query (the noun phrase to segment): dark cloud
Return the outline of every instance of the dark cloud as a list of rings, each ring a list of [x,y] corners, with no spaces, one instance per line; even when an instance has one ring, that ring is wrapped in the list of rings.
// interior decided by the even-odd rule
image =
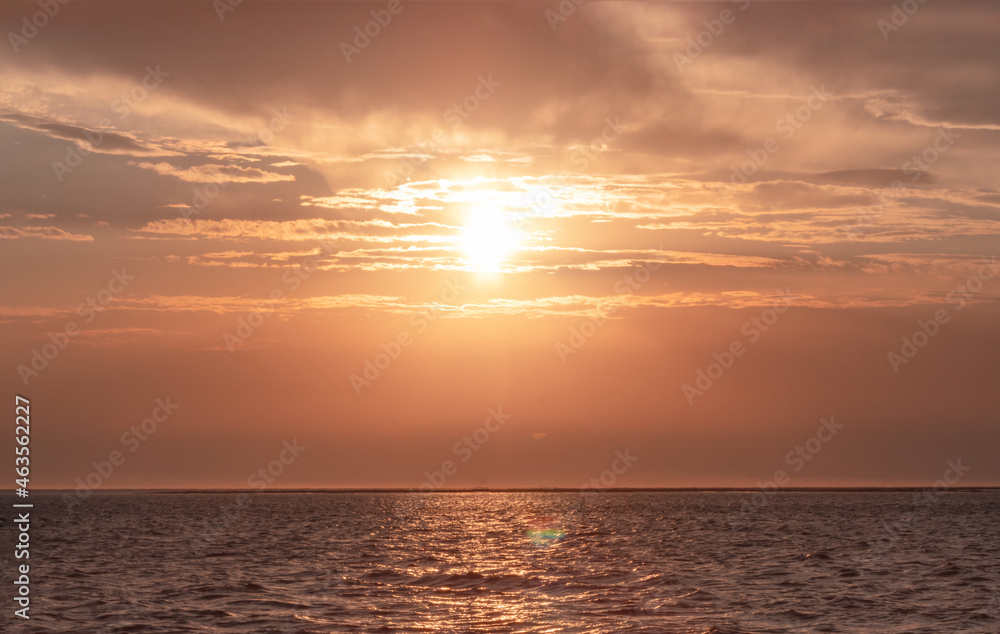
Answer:
[[[62,123],[49,122],[39,118],[20,114],[5,114],[0,116],[0,121],[7,121],[18,125],[24,128],[45,133],[54,138],[65,139],[83,144],[98,151],[106,151],[138,154],[136,155],[157,153],[156,149],[144,145],[132,137],[127,135],[99,129],[86,128]]]
[[[994,62],[1000,57],[1000,15],[990,0],[959,0],[925,3],[908,19],[895,18],[901,25],[884,37],[879,22],[892,23],[896,2],[810,2],[752,3],[704,53],[749,68],[790,67],[841,95],[879,94],[885,104],[884,116],[917,117],[933,125],[949,123],[956,126],[1000,126],[1000,66]],[[700,21],[718,16],[719,5],[692,4],[684,11],[692,35],[705,28]],[[755,79],[778,80],[774,77],[745,77],[748,82]]]
[[[69,5],[16,57],[2,53],[19,66],[37,69],[56,67],[75,74],[110,73],[139,80],[147,64],[158,64],[168,74],[167,88],[189,99],[238,113],[266,115],[270,108],[292,103],[353,121],[379,110],[410,117],[420,112],[440,119],[444,111],[473,93],[481,75],[502,83],[491,100],[504,104],[476,114],[476,126],[503,126],[508,132],[535,131],[541,111],[553,104],[572,103],[577,111],[575,117],[563,117],[549,125],[563,135],[573,136],[575,127],[587,124],[579,110],[592,109],[599,120],[615,109],[609,101],[627,105],[629,97],[651,94],[654,80],[638,44],[626,33],[612,34],[595,11],[581,9],[564,30],[551,31],[541,6],[528,3],[403,3],[404,10],[348,63],[340,45],[353,42],[355,25],[363,27],[384,4],[359,2],[293,3],[246,2],[220,22],[210,3],[159,3],[92,2],[80,7]],[[6,5],[0,10],[7,20],[15,19],[27,5]],[[178,25],[183,25],[184,45],[178,46]]]
[[[907,184],[915,182],[924,183],[934,183],[939,180],[929,172],[909,172],[897,169],[856,169],[852,170],[841,170],[816,174],[812,179],[814,182],[873,188],[890,188],[893,182],[900,181]],[[917,180],[911,180],[916,174]]]

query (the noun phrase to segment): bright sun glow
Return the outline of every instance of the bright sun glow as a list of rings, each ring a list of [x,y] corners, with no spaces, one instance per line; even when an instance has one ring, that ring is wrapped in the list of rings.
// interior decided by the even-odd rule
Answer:
[[[479,271],[490,272],[498,271],[503,262],[515,250],[518,236],[509,215],[494,206],[486,205],[477,205],[470,210],[468,219],[462,232],[461,245],[467,256],[469,263]]]

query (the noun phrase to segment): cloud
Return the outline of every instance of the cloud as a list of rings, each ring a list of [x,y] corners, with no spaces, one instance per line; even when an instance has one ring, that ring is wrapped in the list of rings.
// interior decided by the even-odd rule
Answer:
[[[76,241],[93,241],[93,236],[84,234],[78,234],[70,233],[58,227],[50,226],[34,227],[36,226],[22,227],[0,226],[0,239],[5,239],[12,240],[24,238],[33,238],[49,240]]]
[[[866,293],[823,297],[797,293],[792,288],[778,293],[753,291],[681,292],[652,294],[570,295],[537,297],[528,299],[494,298],[456,303],[408,300],[403,297],[361,293],[316,296],[300,298],[285,296],[276,300],[255,297],[176,295],[121,296],[103,310],[110,313],[151,312],[174,313],[209,313],[228,315],[265,310],[280,315],[358,312],[363,314],[371,311],[404,315],[432,313],[439,318],[479,318],[506,316],[534,319],[552,317],[622,319],[627,315],[622,309],[658,309],[708,307],[734,309],[754,309],[771,307],[779,303],[800,309],[859,309],[946,305],[955,305],[945,291],[914,293],[904,289],[872,289]],[[74,314],[70,308],[38,306],[1,306],[0,316],[20,319],[57,318]],[[131,336],[156,335],[160,330],[137,326],[97,330],[97,337],[120,334]],[[1000,304],[1000,294],[980,292],[964,298],[968,304]]]
[[[109,154],[118,154],[137,155],[170,153],[146,146],[130,135],[111,131],[104,129],[88,128],[80,126],[46,121],[36,117],[20,114],[4,114],[0,116],[0,121],[6,121],[24,129],[40,132],[54,138],[72,141],[91,151]]]
[[[136,230],[139,234],[190,237],[208,237],[222,239],[259,239],[321,242],[325,240],[342,239],[369,242],[437,242],[452,241],[453,237],[438,235],[434,232],[449,228],[437,223],[394,224],[383,220],[356,221],[346,220],[331,220],[318,218],[286,221],[264,221],[229,219],[225,220],[196,220],[175,218],[151,222]]]
[[[205,164],[183,169],[165,162],[156,163],[143,162],[134,163],[137,167],[154,171],[159,174],[173,176],[186,182],[209,183],[268,183],[290,181],[294,181],[296,176],[269,172],[256,168],[233,165]]]

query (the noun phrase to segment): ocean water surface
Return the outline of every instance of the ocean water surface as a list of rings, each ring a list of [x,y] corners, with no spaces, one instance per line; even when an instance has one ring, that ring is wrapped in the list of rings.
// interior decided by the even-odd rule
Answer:
[[[646,632],[716,634],[816,632],[1000,632],[1000,493],[822,492],[741,493],[737,492],[457,493],[307,493],[97,493],[70,511],[58,494],[33,494],[31,622],[11,619],[12,608],[5,609],[3,632],[73,633],[278,632]],[[4,563],[4,584],[10,589],[13,558]],[[12,543],[10,524],[2,526],[4,543]]]

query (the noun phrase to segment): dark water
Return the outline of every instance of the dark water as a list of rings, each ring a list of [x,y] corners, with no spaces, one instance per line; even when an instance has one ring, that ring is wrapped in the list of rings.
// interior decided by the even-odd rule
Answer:
[[[685,493],[486,493],[414,495],[386,493],[231,494],[97,494],[69,513],[58,496],[33,494],[35,523],[32,527],[32,620],[12,620],[10,560],[5,563],[3,632],[657,632],[680,633],[837,632],[1000,632],[1000,494],[955,492],[917,497],[912,493]],[[2,528],[5,553],[14,536],[8,522]]]

